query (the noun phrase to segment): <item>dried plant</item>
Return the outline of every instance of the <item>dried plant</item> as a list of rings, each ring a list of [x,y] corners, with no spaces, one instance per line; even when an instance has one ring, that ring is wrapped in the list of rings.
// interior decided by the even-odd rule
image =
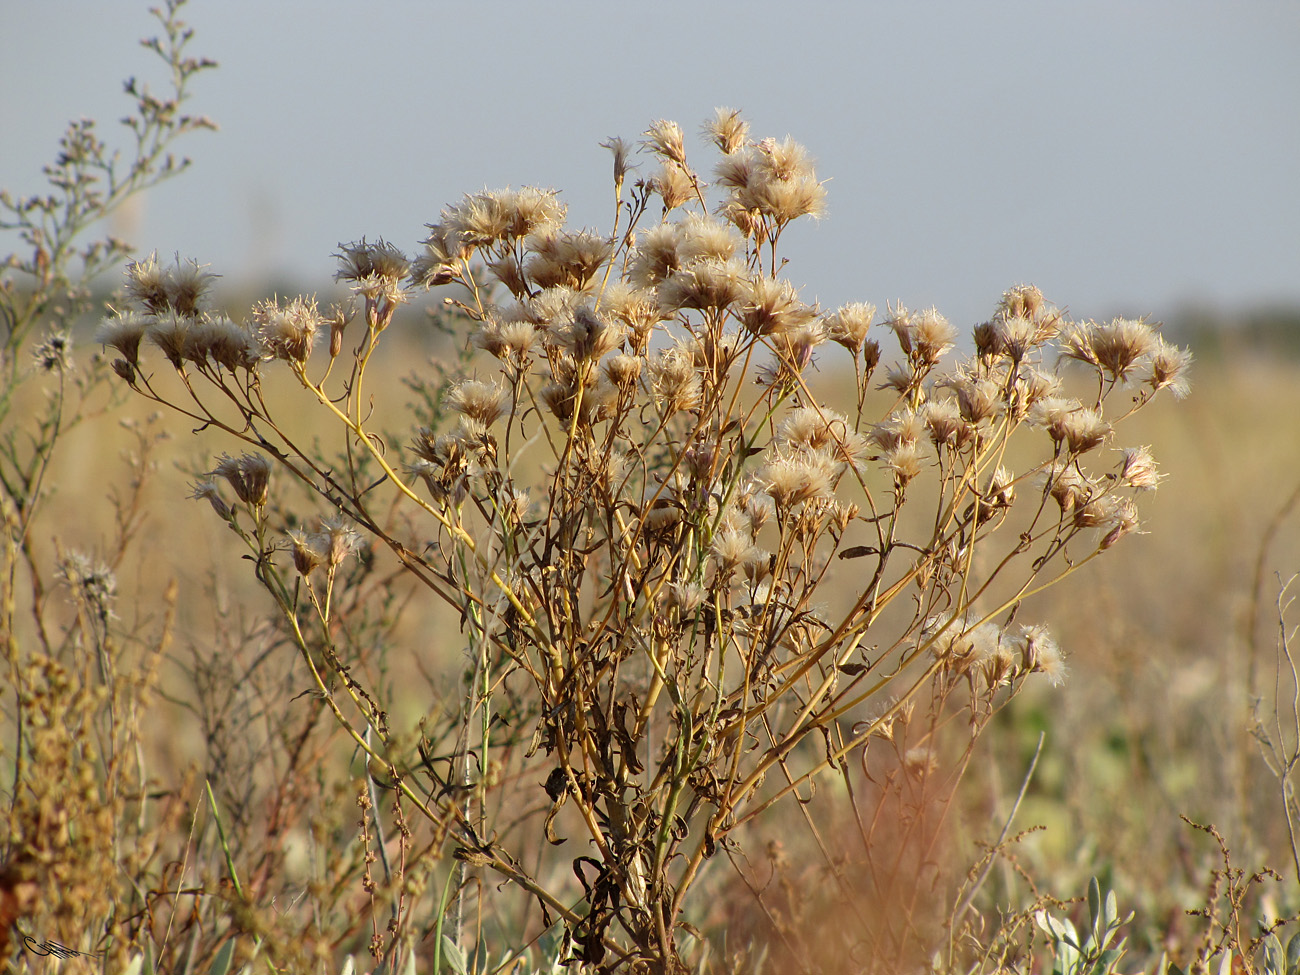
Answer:
[[[533,935],[560,924],[570,960],[605,970],[683,971],[706,963],[703,930],[720,920],[693,891],[748,888],[772,946],[794,970],[821,970],[850,955],[861,970],[911,967],[939,942],[940,848],[951,797],[986,722],[1030,679],[1063,680],[1065,654],[1032,613],[1032,598],[1102,556],[1139,527],[1137,500],[1160,480],[1147,448],[1109,449],[1121,423],[1163,391],[1182,397],[1189,357],[1144,320],[1074,321],[1028,284],[1008,290],[960,358],[957,330],[937,311],[853,304],[828,312],[802,301],[779,247],[787,224],[823,211],[826,194],[805,148],[789,139],[752,141],[738,113],[721,109],[705,131],[721,153],[711,201],[675,122],[655,121],[639,145],[656,169],[634,179],[628,142],[613,138],[615,208],[608,232],[569,229],[558,193],[536,188],[477,193],[445,208],[413,258],[385,240],[342,244],[337,275],[352,297],[323,310],[312,297],[265,301],[238,322],[207,306],[208,273],[197,263],[136,260],[126,274],[133,307],[105,318],[98,337],[114,354],[113,370],[140,396],[237,445],[193,489],[239,538],[325,708],[369,762],[359,786],[365,894],[373,905],[372,953],[395,966],[430,923],[461,953],[483,946],[483,926],[517,890],[515,921]],[[417,731],[351,637],[349,621],[362,611],[348,566],[384,564],[456,613],[461,635],[442,632],[432,651],[468,660],[462,698],[431,701]],[[401,421],[371,410],[380,350],[398,311],[421,288],[442,288],[475,356],[439,400],[449,422],[413,427],[403,448],[384,435]],[[793,807],[804,827],[757,864],[754,826],[779,805]],[[302,436],[294,419],[306,400],[334,426],[333,454]],[[797,922],[814,910],[854,920],[816,945]],[[440,896],[424,891],[441,849],[459,861]],[[832,825],[858,849],[827,839]]]

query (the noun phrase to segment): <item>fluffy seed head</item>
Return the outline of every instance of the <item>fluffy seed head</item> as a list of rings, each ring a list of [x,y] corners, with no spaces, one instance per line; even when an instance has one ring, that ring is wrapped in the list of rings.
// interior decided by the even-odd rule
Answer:
[[[334,275],[335,281],[347,281],[352,291],[371,299],[385,298],[395,302],[404,300],[405,294],[400,282],[411,272],[411,263],[398,247],[380,239],[371,244],[363,238],[359,241],[339,245],[341,251],[335,255],[340,260],[340,268]]]
[[[635,389],[641,374],[643,363],[643,359],[637,356],[622,354],[610,357],[603,365],[604,372],[607,379],[617,390],[628,392]]]
[[[599,269],[609,258],[613,249],[611,242],[600,235],[584,231],[572,232],[558,232],[532,234],[526,242],[531,253],[526,263],[527,274],[536,286],[544,289],[562,286],[581,291],[590,286]]]
[[[296,571],[304,578],[310,576],[311,572],[324,561],[325,555],[320,549],[318,536],[301,529],[294,529],[287,532]]]
[[[746,293],[747,274],[743,263],[735,259],[725,262],[710,259],[697,262],[672,274],[659,285],[658,295],[661,308],[672,312],[683,308],[702,310],[707,309],[723,309],[742,299]]]
[[[112,347],[120,353],[125,361],[134,366],[138,364],[140,344],[146,333],[147,319],[134,311],[126,311],[104,318],[95,333],[95,340],[103,345]]]
[[[1188,394],[1190,387],[1186,374],[1192,360],[1191,351],[1168,344],[1162,337],[1157,337],[1155,344],[1151,351],[1144,381],[1155,391],[1167,388],[1176,399],[1182,399]]]
[[[643,146],[652,152],[680,165],[684,166],[686,161],[682,128],[676,122],[661,119],[653,122],[645,132]]]
[[[629,146],[621,137],[611,137],[599,145],[611,151],[613,159],[613,173],[616,186],[620,189],[631,166],[629,162]]]
[[[313,343],[321,322],[315,299],[298,297],[283,303],[276,299],[265,300],[254,307],[252,317],[257,326],[265,356],[303,364],[310,354]]]
[[[876,313],[875,304],[858,302],[844,305],[826,317],[825,324],[828,339],[839,344],[855,355],[862,351],[868,330]]]
[[[749,128],[748,124],[741,118],[739,110],[723,107],[717,107],[713,118],[705,122],[703,128],[704,133],[723,154],[730,155],[736,153],[744,146]]]
[[[816,310],[799,301],[797,291],[790,282],[764,276],[749,279],[744,298],[739,307],[739,318],[741,323],[751,334],[763,336],[784,335],[809,323],[816,317]]]
[[[453,410],[479,422],[485,426],[491,426],[503,414],[506,391],[497,383],[487,383],[475,380],[466,380],[451,388],[447,395],[447,405]]]
[[[779,454],[764,467],[760,475],[765,491],[779,509],[788,510],[795,505],[811,499],[830,497],[834,481],[834,466],[827,458],[815,453]]]
[[[240,501],[255,507],[264,506],[268,498],[271,463],[267,458],[259,454],[246,453],[234,458],[223,454],[216,468],[205,475],[209,477],[223,477],[231,486]]]
[[[1163,476],[1158,471],[1158,465],[1146,447],[1124,449],[1120,477],[1122,481],[1137,490],[1155,490]]]
[[[321,527],[325,543],[324,549],[326,565],[332,570],[342,563],[348,556],[360,548],[362,541],[361,535],[355,529],[348,525],[342,515],[337,515],[322,520]]]

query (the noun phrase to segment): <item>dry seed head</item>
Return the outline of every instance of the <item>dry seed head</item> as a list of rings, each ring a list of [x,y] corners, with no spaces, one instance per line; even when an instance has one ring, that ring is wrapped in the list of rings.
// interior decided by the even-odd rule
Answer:
[[[975,430],[962,416],[957,400],[950,398],[929,400],[918,410],[918,415],[928,430],[931,440],[936,446],[945,445],[961,448],[974,439]]]
[[[989,379],[975,376],[967,376],[952,384],[960,414],[970,424],[977,425],[998,415],[1003,407],[1002,391],[998,384]]]
[[[717,107],[713,118],[705,122],[703,128],[704,133],[723,154],[730,155],[740,150],[744,145],[748,134],[749,126],[740,116],[739,110],[723,107]]]
[[[1113,495],[1102,494],[1090,499],[1084,504],[1075,508],[1072,522],[1075,528],[1105,528],[1109,530],[1119,511],[1119,500]]]
[[[151,314],[160,314],[168,310],[170,306],[165,272],[158,261],[156,253],[152,253],[146,257],[127,264],[125,289],[128,296]]]
[[[1150,354],[1143,381],[1155,391],[1167,388],[1176,399],[1182,399],[1188,394],[1190,387],[1186,374],[1192,360],[1191,351],[1168,343],[1158,335]]]
[[[513,252],[509,252],[496,261],[487,262],[486,266],[489,272],[503,285],[507,288],[516,299],[525,299],[529,294],[531,289],[527,279],[525,270],[517,255]]]
[[[205,317],[192,332],[193,344],[201,348],[212,361],[232,372],[238,369],[249,369],[258,363],[261,353],[261,345],[256,335],[252,331],[223,315],[209,318]]]
[[[321,323],[315,299],[298,297],[282,304],[276,299],[265,300],[254,307],[252,317],[257,326],[265,357],[282,359],[288,361],[304,363],[310,354],[317,331]]]
[[[1110,436],[1111,427],[1104,419],[1100,411],[1084,407],[1076,400],[1053,397],[1045,397],[1034,404],[1029,413],[1029,422],[1043,427],[1057,444],[1063,444],[1071,454],[1086,452],[1098,446]]]
[[[1033,320],[1025,316],[1017,315],[996,320],[992,325],[993,339],[992,351],[1008,356],[1014,364],[1019,364],[1028,352],[1035,344],[1038,332],[1037,327]]]
[[[1062,424],[1065,442],[1072,455],[1086,452],[1102,444],[1110,437],[1112,429],[1109,423],[1104,420],[1100,410],[1080,408],[1067,413]]]
[[[513,241],[535,234],[548,234],[559,230],[563,225],[567,210],[555,190],[526,186],[518,190],[506,189],[466,195],[460,204],[443,212],[443,223],[456,231],[467,244],[477,247],[487,246],[500,241]]]
[[[586,304],[576,309],[570,321],[552,332],[556,343],[566,354],[578,361],[598,360],[619,346],[625,338],[626,330],[622,323],[611,322],[606,317],[595,312]]]
[[[65,330],[53,330],[45,339],[32,350],[33,357],[44,372],[63,371],[71,368],[72,362],[70,353],[72,345],[69,333]]]
[[[934,307],[913,314],[911,321],[911,338],[916,350],[917,360],[924,365],[933,367],[953,347],[957,334],[956,328]]]
[[[139,362],[139,346],[146,333],[148,321],[145,317],[133,311],[127,311],[106,317],[102,320],[95,334],[95,340],[101,344],[116,349],[128,363],[134,366]]]
[[[825,326],[828,339],[842,346],[855,356],[862,351],[868,330],[877,311],[874,304],[858,302],[844,305],[825,318]]]
[[[539,292],[520,308],[519,315],[544,329],[569,321],[580,307],[591,300],[584,292],[561,285],[548,288]]]
[[[1045,674],[1052,685],[1057,686],[1062,683],[1066,675],[1065,659],[1060,647],[1045,628],[1039,625],[1022,626],[1019,642],[1022,649],[1022,668],[1027,672]]]
[[[1036,322],[1045,309],[1043,293],[1034,285],[1025,284],[1016,286],[1003,293],[997,311],[997,318],[1025,317]]]
[[[1139,521],[1136,505],[1129,498],[1119,498],[1116,503],[1102,527],[1107,530],[1099,546],[1102,549],[1108,549],[1126,535],[1137,530]]]
[[[680,616],[685,617],[696,609],[705,599],[707,592],[702,585],[694,583],[675,582],[668,587],[668,606],[677,609]]]
[[[369,244],[364,237],[359,241],[340,245],[340,253],[336,254],[341,266],[334,276],[335,280],[349,282],[352,291],[374,300],[383,298],[396,303],[406,299],[401,283],[411,271],[411,263],[398,247],[381,239]]]
[[[656,398],[664,412],[664,416],[695,408],[699,404],[702,394],[701,378],[693,367],[691,354],[679,346],[665,351],[650,361],[650,371]]]
[[[906,395],[912,392],[920,383],[922,376],[914,371],[910,362],[905,360],[888,366],[884,379],[876,388],[883,390],[890,389],[901,395]]]
[[[320,537],[299,529],[294,529],[287,532],[292,552],[295,569],[304,579],[310,576],[311,572],[324,561],[325,554],[318,545]]]
[[[923,421],[921,417],[909,410],[893,414],[878,424],[874,424],[869,436],[871,441],[887,452],[903,444],[915,445],[924,432]]]
[[[190,260],[183,263],[178,260],[175,266],[167,271],[164,278],[169,306],[180,315],[192,317],[198,315],[202,309],[204,300],[216,275],[204,272],[201,266],[195,261]]]
[[[1063,517],[1086,505],[1096,492],[1096,486],[1079,471],[1076,464],[1067,463],[1053,465],[1044,475],[1044,487],[1059,505]]]
[[[756,151],[750,150],[727,155],[718,161],[714,169],[714,174],[717,185],[732,191],[735,196],[732,203],[742,209],[753,209],[753,201],[748,191],[760,178],[758,158]]]
[[[162,314],[169,310],[183,317],[197,317],[215,275],[203,271],[202,267],[193,261],[181,262],[178,258],[173,268],[162,268],[154,253],[146,258],[127,264],[126,293],[150,314]]]
[[[767,554],[755,544],[747,532],[732,528],[723,530],[715,536],[711,550],[719,563],[719,574],[724,578],[729,578],[736,568],[754,565],[765,559]]]
[[[938,660],[949,662],[970,657],[973,652],[973,645],[968,632],[969,622],[966,616],[954,617],[950,614],[932,616],[926,620],[921,630],[920,639],[922,643],[929,643],[930,653]]]
[[[336,515],[322,520],[321,527],[325,543],[325,560],[330,569],[336,568],[351,554],[361,547],[362,541],[360,534],[355,529],[348,525],[342,515]]]
[[[913,313],[899,302],[897,305],[887,305],[888,316],[882,324],[894,331],[901,350],[910,359],[914,352],[912,317]]]
[[[788,180],[776,179],[763,181],[756,189],[756,209],[779,225],[783,225],[803,216],[820,217],[825,211],[826,190],[811,172],[806,175],[798,175]]]
[[[651,332],[663,319],[657,298],[652,290],[633,287],[623,282],[615,282],[606,287],[601,297],[600,309],[622,322],[631,330],[631,343],[637,354],[644,354]]]
[[[1023,366],[1017,374],[1017,382],[1021,390],[1021,401],[1023,409],[1028,409],[1044,398],[1058,396],[1062,386],[1060,376],[1032,366]]]
[[[410,279],[413,284],[428,288],[448,284],[459,277],[459,263],[467,258],[473,250],[454,229],[443,224],[427,225],[431,233],[423,241],[425,251],[411,262]]]
[[[985,485],[984,496],[985,504],[997,508],[1008,508],[1014,503],[1016,495],[1014,475],[1003,467],[998,466]]]
[[[930,745],[918,745],[908,750],[902,757],[902,768],[907,775],[916,780],[922,780],[937,771],[938,765],[937,759]]]
[[[774,179],[785,181],[813,174],[813,165],[812,160],[805,147],[788,136],[783,142],[768,138],[757,144],[757,149],[765,161],[770,174]]]
[[[637,239],[635,254],[629,269],[628,276],[630,283],[639,288],[649,288],[658,284],[683,266],[685,260],[681,252],[682,240],[678,224],[663,223],[654,227],[641,231]]]
[[[804,450],[834,449],[840,444],[848,441],[852,432],[845,416],[835,411],[808,406],[792,409],[777,427],[776,440],[781,445]]]
[[[1091,322],[1074,322],[1063,333],[1061,337],[1061,357],[1097,366],[1099,363],[1092,347],[1091,334],[1095,324]]]
[[[447,395],[447,403],[450,408],[487,426],[492,425],[503,414],[506,391],[497,383],[486,383],[475,380],[466,380],[451,388]]]
[[[1124,483],[1137,490],[1155,490],[1163,476],[1158,471],[1158,466],[1148,448],[1144,447],[1124,449],[1120,476]]]
[[[684,167],[668,161],[663,161],[656,173],[647,180],[648,187],[661,197],[664,213],[671,212],[696,198],[696,185],[690,173]]]
[[[706,483],[712,480],[717,465],[718,451],[714,443],[701,440],[697,440],[686,447],[682,454],[682,464],[686,471],[695,478]]]
[[[678,252],[681,263],[685,265],[697,260],[712,259],[725,262],[731,259],[741,247],[741,242],[733,226],[708,215],[691,212],[685,215],[675,228],[678,244]]]
[[[643,359],[637,356],[620,354],[612,357],[604,362],[603,367],[606,378],[617,389],[624,392],[629,392],[636,388],[642,371]]]
[[[1155,349],[1158,336],[1145,321],[1117,318],[1105,325],[1093,325],[1089,332],[1089,341],[1092,354],[1097,364],[1115,380],[1125,380],[1129,372],[1138,361]]]
[[[188,497],[197,500],[207,500],[220,518],[227,521],[232,517],[231,509],[220,496],[219,490],[215,481],[210,479],[194,483],[192,492]]]
[[[643,134],[645,138],[643,146],[652,152],[676,163],[684,166],[686,160],[684,148],[684,137],[682,129],[676,122],[662,119],[653,122]]]
[[[802,452],[797,454],[779,454],[764,467],[760,474],[765,491],[779,509],[789,509],[802,502],[813,499],[830,497],[834,482],[835,472],[833,463],[827,458],[815,453]]]
[[[503,487],[499,503],[501,513],[503,519],[507,525],[517,528],[526,522],[532,509],[532,500],[527,490]]]
[[[627,173],[632,167],[629,163],[629,145],[620,137],[612,137],[599,144],[610,151],[613,158],[613,174],[616,187],[621,188]]]
[[[896,486],[904,487],[913,479],[921,473],[924,457],[924,449],[915,442],[901,442],[881,453],[881,459],[887,468],[894,474]]]
[[[222,477],[230,484],[239,500],[252,506],[259,507],[264,506],[268,498],[271,463],[267,458],[259,454],[246,453],[234,458],[223,454],[216,468],[205,475],[209,477]]]
[[[146,335],[150,342],[159,348],[175,369],[180,370],[191,348],[190,333],[195,324],[193,320],[179,316],[174,311],[165,310],[152,318],[147,326]]]
[[[598,271],[610,257],[614,247],[609,240],[597,234],[581,231],[572,232],[553,231],[531,235],[527,240],[527,249],[531,252],[526,264],[527,274],[537,287],[545,289],[562,286],[581,291],[590,286]]]
[[[661,309],[675,311],[685,308],[701,310],[710,309],[723,310],[746,295],[747,272],[744,263],[735,259],[724,262],[706,259],[673,273],[659,285],[658,296]]]
[[[473,344],[499,359],[518,365],[522,364],[535,342],[535,326],[529,321],[511,321],[503,322],[491,317],[482,322],[472,337]]]
[[[745,297],[740,305],[738,317],[741,323],[751,334],[766,336],[784,335],[809,324],[816,318],[817,311],[799,301],[797,291],[790,282],[763,276],[748,280]]]

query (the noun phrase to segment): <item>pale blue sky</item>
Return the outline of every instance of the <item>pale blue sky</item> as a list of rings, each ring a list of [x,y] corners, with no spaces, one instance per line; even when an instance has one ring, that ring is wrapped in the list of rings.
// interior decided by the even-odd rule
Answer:
[[[1006,2],[772,3],[447,2],[192,0],[185,15],[198,32],[193,52],[217,58],[222,68],[199,78],[190,109],[217,119],[223,130],[195,135],[182,148],[196,161],[192,172],[152,193],[129,236],[141,247],[196,258],[230,280],[292,273],[313,289],[328,279],[337,242],[383,235],[411,252],[442,205],[483,187],[531,184],[561,188],[575,225],[609,227],[609,156],[597,143],[614,134],[634,139],[654,117],[676,118],[693,136],[694,162],[707,178],[713,159],[695,134],[717,104],[744,109],[756,137],[792,135],[808,146],[829,189],[828,216],[789,235],[789,277],[826,307],[852,300],[931,305],[964,327],[986,317],[1003,288],[1028,280],[1079,316],[1171,311],[1183,302],[1206,300],[1221,306],[1300,301],[1300,2]],[[125,0],[2,0],[0,9],[0,186],[34,192],[66,119],[87,114],[110,124],[128,108],[119,83],[129,74],[157,78],[149,55],[133,43],[154,28],[145,6]]]

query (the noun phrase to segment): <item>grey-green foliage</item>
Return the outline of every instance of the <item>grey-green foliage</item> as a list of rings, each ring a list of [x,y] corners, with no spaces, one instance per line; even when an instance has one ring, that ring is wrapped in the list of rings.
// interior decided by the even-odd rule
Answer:
[[[1300,975],[1300,932],[1292,934],[1284,949],[1282,940],[1275,930],[1265,938],[1260,951],[1260,957],[1256,969],[1259,975]]]
[[[1053,916],[1042,910],[1036,916],[1037,924],[1051,939],[1054,956],[1052,975],[1111,975],[1124,953],[1126,940],[1117,936],[1121,927],[1132,919],[1133,911],[1123,918],[1119,917],[1116,894],[1109,889],[1103,894],[1098,880],[1094,877],[1090,881],[1088,895],[1090,927],[1082,937],[1070,920]]]

